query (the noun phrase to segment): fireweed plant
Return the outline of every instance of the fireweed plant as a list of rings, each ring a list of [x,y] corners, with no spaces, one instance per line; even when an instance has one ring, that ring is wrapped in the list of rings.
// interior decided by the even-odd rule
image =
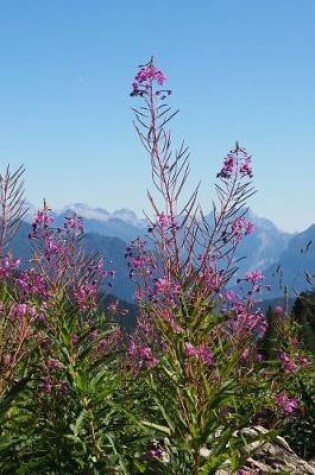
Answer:
[[[51,214],[46,204],[44,208],[36,213],[29,236],[33,250],[30,270],[18,272],[18,261],[4,257],[1,262],[1,312],[0,429],[0,474],[72,474],[127,473],[124,464],[123,455],[128,433],[123,419],[110,403],[120,400],[119,356],[117,351],[121,345],[120,329],[98,310],[98,296],[102,279],[111,277],[111,272],[105,271],[102,260],[86,255],[79,241],[83,231],[81,218],[74,215],[67,217],[62,228],[54,228]]]
[[[136,131],[150,159],[154,192],[148,192],[153,218],[146,216],[150,223],[146,240],[135,239],[126,252],[131,277],[138,283],[137,298],[140,309],[140,316],[137,330],[129,342],[128,355],[131,373],[144,381],[146,395],[151,401],[142,423],[156,432],[148,445],[146,453],[138,462],[138,472],[159,474],[211,474],[224,467],[236,472],[242,468],[256,447],[273,437],[282,419],[297,410],[298,401],[285,390],[287,373],[280,370],[292,360],[282,351],[279,362],[270,367],[259,352],[257,343],[266,333],[268,323],[263,313],[254,309],[260,290],[265,287],[263,273],[257,268],[237,278],[238,291],[226,290],[237,270],[236,251],[240,242],[253,231],[253,225],[246,219],[247,201],[254,193],[251,155],[237,143],[224,159],[216,184],[217,199],[213,206],[213,217],[210,222],[197,204],[198,188],[194,190],[186,203],[181,204],[189,172],[189,151],[183,142],[178,149],[174,149],[169,123],[176,114],[166,102],[171,92],[165,85],[167,77],[152,60],[141,66],[132,85],[131,96],[140,104],[134,110]],[[265,425],[269,431],[252,439],[244,429],[254,425]],[[295,370],[306,363],[300,355],[294,359]]]
[[[310,378],[315,367],[310,357],[304,354],[296,337],[297,331],[283,308],[274,309],[276,326],[271,330],[263,313],[254,309],[264,282],[260,269],[248,271],[243,277],[237,270],[236,251],[241,241],[254,230],[246,215],[246,203],[253,193],[251,156],[238,143],[227,155],[217,175],[217,197],[211,221],[207,218],[197,204],[198,188],[184,203],[182,199],[189,174],[189,150],[184,144],[174,150],[168,125],[175,114],[166,102],[171,92],[165,85],[166,75],[152,61],[140,67],[133,83],[131,95],[141,104],[134,110],[138,135],[150,157],[154,191],[147,194],[152,208],[147,238],[134,240],[125,252],[131,276],[138,284],[136,295],[140,314],[136,331],[127,339],[112,317],[119,307],[113,303],[103,314],[100,298],[105,282],[113,277],[113,270],[105,270],[103,261],[86,250],[82,219],[74,214],[66,217],[62,226],[56,227],[47,202],[35,215],[29,233],[31,260],[27,263],[13,257],[11,244],[19,228],[25,209],[22,168],[0,174],[0,473],[4,475],[99,475],[103,474],[128,475],[150,474],[181,475],[213,474],[224,467],[240,475],[253,473],[250,458],[260,446],[284,428],[292,442],[297,426],[302,442],[296,445],[301,454],[311,453],[314,415],[314,393]],[[235,280],[233,290],[227,285]]]

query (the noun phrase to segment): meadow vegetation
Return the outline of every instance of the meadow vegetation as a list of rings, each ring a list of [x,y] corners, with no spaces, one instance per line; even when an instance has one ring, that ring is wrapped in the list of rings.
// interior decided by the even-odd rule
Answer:
[[[213,222],[209,223],[198,203],[198,187],[187,197],[186,185],[189,178],[189,150],[183,142],[176,149],[169,126],[175,113],[167,102],[171,92],[166,86],[166,76],[152,60],[139,67],[132,86],[131,99],[138,104],[134,109],[136,130],[151,163],[152,186],[147,196],[153,211],[148,216],[147,240],[135,239],[126,250],[126,262],[137,285],[136,299],[139,310],[138,327],[128,336],[114,320],[117,309],[113,304],[102,312],[101,283],[113,277],[114,270],[96,256],[85,252],[81,243],[83,220],[74,214],[67,217],[62,228],[55,228],[48,204],[36,213],[29,235],[32,245],[32,257],[28,269],[21,272],[19,257],[10,255],[9,248],[23,216],[23,168],[13,174],[9,168],[1,175],[0,262],[0,473],[4,475],[40,474],[195,475],[215,474],[222,467],[240,475],[251,474],[248,458],[259,446],[281,434],[299,454],[306,458],[314,457],[315,387],[312,347],[301,343],[301,324],[280,305],[268,316],[256,309],[261,291],[268,286],[260,269],[255,269],[239,276],[235,255],[240,242],[255,229],[246,217],[248,200],[254,194],[252,156],[238,142],[226,156],[217,175],[216,198],[213,202]],[[267,430],[257,433],[245,429],[260,425]]]

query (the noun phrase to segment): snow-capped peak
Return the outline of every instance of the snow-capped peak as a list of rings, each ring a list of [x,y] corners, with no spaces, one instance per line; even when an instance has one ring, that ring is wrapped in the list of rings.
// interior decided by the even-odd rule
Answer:
[[[61,211],[56,211],[57,215],[64,214],[70,211],[74,212],[78,215],[86,219],[95,220],[101,222],[106,222],[112,219],[119,219],[119,220],[137,227],[143,227],[142,221],[138,218],[135,212],[126,208],[116,210],[111,213],[104,209],[99,207],[94,208],[82,203],[76,203],[65,206]]]

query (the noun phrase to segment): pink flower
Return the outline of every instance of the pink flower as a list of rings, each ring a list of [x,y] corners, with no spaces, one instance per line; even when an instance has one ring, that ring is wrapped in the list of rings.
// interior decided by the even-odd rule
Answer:
[[[139,356],[143,359],[147,359],[151,358],[152,354],[152,351],[150,347],[141,347],[143,348],[139,348]]]
[[[3,278],[7,278],[10,274],[20,266],[21,260],[19,259],[16,260],[11,257],[6,256],[1,258],[0,259],[0,277]]]
[[[171,287],[171,283],[169,279],[163,278],[159,278],[156,283],[156,292],[161,293],[167,293],[170,291]]]
[[[242,467],[242,468],[238,470],[237,475],[251,475],[251,473],[250,469],[246,468],[247,467]]]
[[[246,175],[250,177],[251,179],[252,175],[252,167],[251,158],[250,156],[246,158],[244,163],[241,165],[240,169],[240,173],[244,176]]]
[[[78,216],[74,213],[74,214],[65,218],[64,227],[66,230],[75,232],[76,233],[82,234],[84,229],[83,226],[83,221],[82,217]]]
[[[283,410],[286,414],[290,414],[295,411],[298,406],[298,400],[294,398],[289,398],[287,394],[285,392],[281,392],[276,395],[276,403],[279,407],[283,409]]]
[[[14,315],[20,317],[24,317],[26,315],[28,307],[27,304],[16,304],[14,308]]]
[[[248,358],[250,354],[249,348],[245,348],[244,351],[243,351],[241,356],[242,360],[246,361]]]
[[[167,78],[164,72],[156,68],[152,61],[146,65],[141,67],[136,75],[134,80],[132,84],[132,91],[131,95],[136,96],[140,95],[147,94],[155,81],[158,86],[163,86]],[[156,91],[157,96],[161,91]],[[165,91],[166,93],[170,93],[170,91]]]
[[[42,385],[42,389],[44,393],[49,394],[52,392],[52,386],[53,388],[52,380],[49,378],[45,378]]]
[[[235,237],[237,241],[241,240],[244,236],[252,233],[254,229],[254,225],[246,219],[242,217],[243,218],[236,218],[231,224],[231,228],[233,236]]]
[[[294,355],[294,359],[291,358],[286,352],[282,351],[281,351],[279,355],[280,362],[282,367],[286,372],[291,374],[295,372],[300,368],[302,368],[308,364],[309,362],[308,358],[305,357],[301,355]]]
[[[298,356],[297,359],[297,364],[301,367],[303,367],[309,364],[310,362],[310,360],[306,357],[302,356]]]
[[[38,210],[34,216],[34,219],[32,224],[34,231],[38,226],[43,225],[46,227],[48,227],[53,223],[54,219],[53,217],[49,215],[47,210]]]
[[[159,70],[156,73],[156,78],[157,82],[159,85],[163,85],[167,78],[166,74],[163,71]]]
[[[234,300],[236,296],[235,292],[230,290],[226,290],[224,294],[227,301],[230,302]]]
[[[79,340],[79,336],[77,334],[73,334],[71,337],[71,341],[74,346],[76,346],[78,344]]]
[[[162,459],[165,454],[166,454],[165,450],[159,447],[155,447],[148,451],[148,456],[154,458]]]
[[[172,297],[180,293],[181,288],[179,284],[172,282],[170,279],[166,278],[158,278],[155,285],[155,290],[158,294],[162,294],[165,296]]]
[[[226,179],[230,178],[235,168],[235,162],[236,164],[235,156],[231,153],[225,157],[223,166],[221,170],[217,175],[217,177],[222,177],[220,178]]]
[[[256,355],[256,360],[257,362],[261,362],[263,361],[263,357],[262,353],[259,353],[259,351]]]
[[[230,179],[234,174],[234,176],[239,172],[242,177],[247,177],[252,178],[252,169],[251,156],[249,156],[245,149],[240,147],[237,143],[236,148],[227,155],[224,160],[223,166],[221,170],[216,176],[225,179]]]
[[[256,284],[264,279],[264,277],[263,273],[259,270],[252,270],[254,271],[250,271],[245,274],[245,280],[253,284],[253,285],[257,285]]]
[[[205,346],[204,345],[200,345],[199,350],[199,356],[202,361],[210,366],[213,365],[214,361],[213,360],[213,354],[211,350]]]
[[[48,291],[46,279],[41,275],[31,270],[26,272],[22,273],[16,281],[17,285],[26,296],[29,296],[29,294],[40,294],[43,298],[47,298]]]
[[[198,352],[197,348],[193,346],[190,342],[186,342],[184,345],[184,353],[188,356],[198,356]]]
[[[147,359],[144,363],[147,367],[151,369],[155,367],[158,363],[158,359],[154,356],[151,356],[151,357]]]
[[[287,353],[283,351],[281,351],[279,355],[279,357],[281,364],[282,368],[289,373],[293,373],[297,370],[297,366],[293,360],[291,360],[291,359]]]
[[[68,382],[64,381],[65,382],[62,382],[59,388],[60,394],[65,395],[69,393],[70,392],[70,388]]]
[[[38,312],[35,306],[28,304],[23,303],[19,304],[18,303],[14,303],[11,308],[10,311],[10,318],[18,318],[16,319],[24,318],[27,316],[32,317],[36,317],[38,316]]]
[[[244,335],[248,335],[249,332],[260,338],[264,336],[268,327],[268,324],[264,314],[260,312],[256,312],[252,313],[242,304],[238,303],[233,306],[233,310],[236,312],[235,320],[231,322],[231,326],[233,333],[239,336]]]
[[[152,354],[152,351],[150,347],[143,347],[139,348],[138,353],[140,360],[140,366],[145,366],[151,369],[155,367],[158,363],[158,359]]]
[[[86,285],[82,285],[78,286],[74,293],[77,305],[78,305],[81,311],[85,311],[94,310],[96,309],[97,288],[95,284],[90,284]]]
[[[129,356],[133,356],[139,359],[139,366],[142,367],[144,366],[151,369],[155,367],[158,363],[158,358],[157,358],[152,354],[152,350],[150,347],[146,346],[141,346],[137,345],[133,339],[129,342],[128,350],[127,352]]]
[[[161,213],[162,214],[158,214],[157,219],[159,225],[163,228],[171,227],[173,224],[173,220],[172,216]]]
[[[59,360],[58,360],[54,358],[49,358],[46,363],[47,368],[51,369],[49,370],[54,370],[58,369],[62,367],[62,365]]]
[[[118,307],[119,303],[118,300],[115,302],[113,302],[108,305],[107,308],[110,312],[115,313],[118,311]]]
[[[283,316],[284,314],[284,310],[282,306],[280,305],[276,305],[278,306],[275,306],[274,310],[274,314],[278,317]]]
[[[58,254],[61,250],[61,248],[60,244],[56,243],[52,238],[48,243],[47,250],[50,253]]]
[[[209,365],[213,365],[213,354],[211,350],[204,345],[200,345],[196,347],[191,344],[190,342],[186,342],[184,345],[184,354],[189,357],[194,356],[198,358],[203,362]]]
[[[224,280],[224,276],[222,272],[216,270],[210,267],[204,271],[204,275],[203,276],[209,290],[215,292],[219,292]]]
[[[129,343],[127,353],[129,356],[133,356],[137,355],[138,351],[138,348],[134,340],[131,340]]]

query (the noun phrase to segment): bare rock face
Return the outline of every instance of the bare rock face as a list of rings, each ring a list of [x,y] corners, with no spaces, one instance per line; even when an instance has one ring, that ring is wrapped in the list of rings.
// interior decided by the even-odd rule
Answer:
[[[315,475],[315,465],[307,462],[297,456],[291,449],[279,444],[279,440],[274,444],[268,443],[261,449],[259,451],[255,457],[249,460],[248,467],[250,467],[249,474],[274,474],[278,473],[294,475]]]
[[[315,461],[311,462],[306,462],[295,454],[284,439],[278,436],[275,441],[266,443],[261,447],[257,451],[253,457],[249,458],[244,469],[244,475],[264,475],[271,474],[294,475],[315,475]],[[247,435],[257,436],[266,431],[261,427],[257,427],[250,429],[246,429]],[[216,475],[232,475],[230,471],[223,470],[219,470]]]

